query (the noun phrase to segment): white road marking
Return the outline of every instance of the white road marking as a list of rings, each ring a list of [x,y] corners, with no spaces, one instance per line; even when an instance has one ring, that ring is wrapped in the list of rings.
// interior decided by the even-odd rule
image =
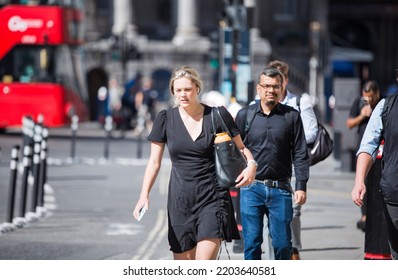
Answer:
[[[136,235],[142,232],[144,228],[142,227],[144,226],[133,224],[128,224],[112,223],[114,224],[109,224],[109,227],[106,232],[107,235],[113,235],[111,236],[120,235]]]
[[[158,245],[162,240],[167,231],[167,224],[166,211],[162,209],[158,211],[157,219],[154,227],[149,233],[148,237],[143,244],[137,251],[135,255],[133,256],[132,260],[142,260],[149,259],[155,250],[157,249]]]

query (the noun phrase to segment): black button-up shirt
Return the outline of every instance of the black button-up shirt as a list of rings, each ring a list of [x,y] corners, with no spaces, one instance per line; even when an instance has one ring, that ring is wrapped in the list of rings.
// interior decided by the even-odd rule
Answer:
[[[256,179],[262,180],[266,179],[277,180],[290,179],[292,176],[292,165],[293,163],[295,173],[296,183],[295,189],[306,191],[306,184],[309,178],[309,163],[306,143],[304,131],[300,115],[298,111],[289,106],[278,103],[268,116],[262,112],[260,103],[248,106],[255,109],[256,113],[254,119],[246,135],[245,134],[246,118],[248,107],[241,109],[236,116],[236,122],[247,147],[252,153],[258,164]]]

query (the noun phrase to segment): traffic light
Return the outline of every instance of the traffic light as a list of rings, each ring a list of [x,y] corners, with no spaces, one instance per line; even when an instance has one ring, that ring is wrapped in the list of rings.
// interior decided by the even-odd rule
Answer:
[[[134,44],[128,43],[126,49],[126,58],[129,60],[137,60],[141,59],[141,54],[135,46]]]
[[[210,42],[210,47],[208,55],[209,61],[211,68],[216,69],[218,69],[220,65],[219,66],[220,56],[220,46],[219,31],[217,30],[215,31],[214,31],[209,34]]]
[[[113,43],[111,49],[111,57],[115,60],[121,60],[125,61],[130,60],[137,60],[141,59],[142,56],[134,44],[128,41],[124,34],[119,35],[113,36]]]
[[[245,6],[243,5],[242,0],[224,0],[223,20],[227,26],[231,27],[236,30],[243,30],[247,29],[247,11]]]

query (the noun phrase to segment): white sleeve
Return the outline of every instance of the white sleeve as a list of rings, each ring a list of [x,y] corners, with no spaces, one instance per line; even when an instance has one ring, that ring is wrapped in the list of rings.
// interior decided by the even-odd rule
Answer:
[[[307,144],[313,143],[315,140],[318,130],[318,125],[317,118],[313,109],[313,107],[308,94],[304,94],[301,96],[300,105],[300,109],[303,125],[305,132],[305,136]]]

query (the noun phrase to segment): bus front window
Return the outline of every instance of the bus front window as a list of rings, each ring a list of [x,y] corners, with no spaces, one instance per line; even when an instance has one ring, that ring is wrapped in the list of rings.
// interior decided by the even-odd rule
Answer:
[[[49,47],[33,47],[19,46],[13,50],[14,54],[14,75],[19,81],[23,83],[38,82],[54,82],[54,57],[54,51]]]

